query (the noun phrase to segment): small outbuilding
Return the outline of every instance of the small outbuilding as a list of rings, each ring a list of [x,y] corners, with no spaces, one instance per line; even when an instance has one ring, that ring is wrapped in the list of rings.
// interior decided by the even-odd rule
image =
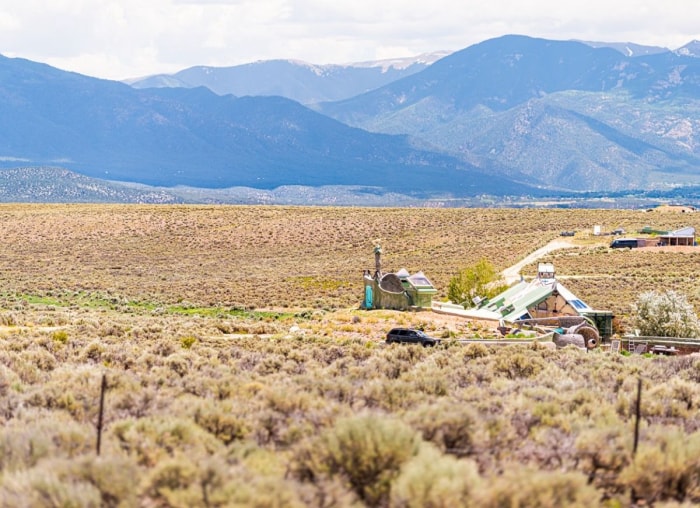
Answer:
[[[404,268],[395,273],[383,273],[381,269],[381,246],[375,245],[375,271],[372,275],[368,269],[364,271],[364,297],[361,308],[370,309],[383,309],[406,310],[413,308],[432,308],[432,297],[438,292],[422,270],[412,275]]]
[[[643,246],[694,246],[696,241],[695,238],[695,227],[685,227],[674,231],[658,230],[647,225],[639,231],[641,234],[654,235],[648,238],[640,238],[640,243],[644,242]]]
[[[695,246],[695,227],[686,227],[677,230],[658,235],[658,238],[662,245],[673,246]]]
[[[409,276],[406,280],[408,286],[406,289],[412,306],[422,308],[432,308],[432,298],[437,292],[431,282],[422,271],[418,272]]]

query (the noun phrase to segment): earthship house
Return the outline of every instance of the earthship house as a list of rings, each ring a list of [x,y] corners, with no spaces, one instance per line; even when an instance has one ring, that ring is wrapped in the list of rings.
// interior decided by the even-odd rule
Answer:
[[[404,310],[428,308],[432,308],[432,297],[438,292],[424,273],[420,271],[412,275],[404,268],[395,273],[383,273],[381,269],[381,246],[377,243],[374,250],[375,256],[375,270],[373,275],[369,270],[365,270],[363,279],[364,283],[364,296],[361,308],[368,309],[383,309]]]
[[[596,310],[591,308],[556,279],[554,267],[551,263],[539,263],[538,268],[538,273],[536,278],[529,282],[522,280],[493,298],[478,300],[477,307],[466,311],[476,317],[516,324],[519,321],[536,320],[550,318],[560,318],[564,316],[583,316],[596,325],[601,337],[609,337],[612,333],[612,312],[605,310]]]

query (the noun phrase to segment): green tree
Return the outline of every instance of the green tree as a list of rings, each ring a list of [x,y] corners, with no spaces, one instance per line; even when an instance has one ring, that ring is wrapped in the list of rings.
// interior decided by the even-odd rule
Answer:
[[[687,300],[687,296],[672,290],[662,292],[656,291],[649,291],[641,294],[635,305],[634,327],[639,330],[640,334],[646,336],[679,337],[696,337],[700,332],[700,323],[693,307]]]
[[[486,297],[489,298],[501,292],[506,286],[492,263],[483,257],[477,263],[462,270],[450,280],[448,291],[448,298],[453,302],[460,304],[469,301],[476,296]]]

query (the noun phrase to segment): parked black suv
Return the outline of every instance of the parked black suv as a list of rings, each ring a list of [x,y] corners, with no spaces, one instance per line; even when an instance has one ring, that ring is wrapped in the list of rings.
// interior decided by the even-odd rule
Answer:
[[[440,339],[432,338],[420,330],[403,328],[394,328],[387,333],[386,340],[386,344],[397,343],[409,343],[420,344],[424,346],[433,346],[440,343]]]
[[[610,248],[637,248],[639,245],[637,239],[616,239],[610,244]]]

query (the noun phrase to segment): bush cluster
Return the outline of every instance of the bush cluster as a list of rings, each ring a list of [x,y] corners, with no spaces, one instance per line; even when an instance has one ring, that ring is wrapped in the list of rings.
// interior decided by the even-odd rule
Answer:
[[[700,435],[700,360],[689,357],[647,359],[568,349],[558,351],[532,346],[458,346],[425,348],[402,345],[383,346],[377,340],[320,334],[223,337],[220,318],[154,315],[140,318],[132,329],[124,315],[76,310],[56,311],[65,331],[18,328],[0,339],[0,498],[5,505],[31,504],[102,506],[158,505],[177,506],[587,506],[614,500],[624,505],[633,496],[646,502],[700,502],[695,448]],[[631,451],[636,379],[644,376],[640,449],[634,457]],[[100,457],[95,454],[97,407],[102,373],[107,375],[105,426]],[[367,313],[352,324],[359,327],[374,314]],[[36,321],[30,306],[21,319]],[[317,315],[320,331],[328,315]],[[230,322],[230,326],[246,327],[246,321]]]
[[[638,329],[640,334],[646,336],[675,337],[688,337],[693,338],[700,335],[700,322],[694,309],[687,300],[686,296],[673,290],[659,291],[654,290],[642,293],[637,300],[634,307],[634,326]]]
[[[692,357],[652,358],[519,346],[468,345],[449,340],[436,349],[382,344],[381,328],[419,325],[450,338],[452,330],[437,330],[421,315],[332,310],[356,305],[361,295],[361,269],[373,266],[371,239],[383,230],[386,269],[422,270],[442,289],[458,269],[486,257],[504,268],[563,231],[616,222],[631,231],[649,218],[632,211],[501,210],[427,210],[257,207],[122,207],[2,205],[4,239],[0,251],[0,506],[360,507],[561,506],[693,505],[699,503],[700,360]],[[591,275],[571,281],[572,289],[595,308],[612,308],[628,323],[629,308],[642,287],[692,287],[696,254],[647,253],[643,259],[602,248],[552,255],[558,271]],[[637,378],[644,381],[639,449],[632,453]],[[107,379],[101,454],[96,454],[96,427],[102,375]],[[406,238],[423,238],[431,248],[404,249]]]

